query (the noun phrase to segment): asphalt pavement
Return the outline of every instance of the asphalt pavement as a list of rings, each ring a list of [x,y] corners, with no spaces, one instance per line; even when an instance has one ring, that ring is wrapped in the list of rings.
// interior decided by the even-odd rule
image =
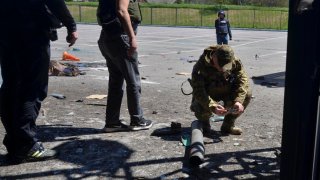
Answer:
[[[52,54],[52,60],[61,60],[63,51],[67,51],[81,59],[77,65],[87,74],[75,77],[50,77],[48,97],[43,103],[41,112],[37,121],[39,128],[39,138],[46,147],[57,149],[61,152],[59,158],[50,161],[12,165],[5,164],[5,147],[0,144],[0,179],[73,179],[175,179],[179,178],[200,179],[261,179],[265,178],[274,179],[279,179],[279,168],[277,152],[281,145],[281,139],[286,52],[287,32],[279,31],[264,31],[233,29],[233,39],[230,44],[246,69],[253,93],[253,98],[245,112],[235,123],[245,131],[241,136],[223,136],[220,132],[221,122],[212,122],[213,136],[204,138],[206,151],[205,159],[206,163],[200,171],[194,172],[186,165],[185,148],[180,141],[181,134],[159,137],[151,136],[152,131],[170,126],[171,122],[181,123],[183,135],[190,135],[190,126],[195,117],[189,108],[192,96],[186,96],[181,93],[180,86],[190,75],[194,64],[206,47],[216,43],[214,29],[143,26],[139,28],[138,37],[139,64],[142,81],[142,93],[141,102],[145,117],[153,120],[155,124],[150,130],[134,132],[125,132],[106,134],[100,132],[105,123],[105,115],[106,99],[88,99],[88,95],[107,95],[108,72],[105,61],[98,48],[97,42],[101,28],[97,25],[78,25],[79,39],[73,48],[69,48],[65,41],[66,29],[59,30],[59,40],[51,44]],[[124,96],[120,117],[129,123],[129,118],[126,101]],[[52,92],[64,95],[66,99],[57,99],[51,96]],[[4,128],[0,124],[0,141],[5,136]],[[191,91],[190,87],[186,84],[185,91]]]

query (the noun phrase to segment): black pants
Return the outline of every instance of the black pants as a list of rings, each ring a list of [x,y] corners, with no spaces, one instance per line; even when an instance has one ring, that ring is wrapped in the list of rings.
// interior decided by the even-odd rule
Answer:
[[[101,53],[105,57],[107,61],[107,65],[109,72],[108,96],[106,112],[106,124],[115,124],[119,122],[120,111],[123,94],[123,88],[124,80],[126,83],[127,103],[131,122],[138,122],[142,119],[143,115],[142,109],[140,105],[141,88],[140,75],[138,67],[138,55],[136,51],[132,57],[128,57],[127,52],[129,45],[129,39],[127,35],[123,34],[110,34],[103,30],[102,29],[100,37],[98,42]]]
[[[47,95],[48,79],[48,69],[50,57],[50,47],[49,40],[46,36],[37,34],[37,35],[26,37],[12,38],[12,40],[7,42],[4,41],[0,42],[0,54],[1,70],[3,81],[0,91],[0,110],[1,120],[5,128],[6,132],[3,142],[7,149],[8,153],[25,153],[37,142],[36,135],[36,121],[41,105],[41,101],[43,101]]]

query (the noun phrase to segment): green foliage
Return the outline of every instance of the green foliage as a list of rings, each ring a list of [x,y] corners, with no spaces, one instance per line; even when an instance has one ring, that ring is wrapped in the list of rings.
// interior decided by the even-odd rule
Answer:
[[[221,9],[228,10],[241,10],[245,9],[247,10],[251,9],[260,10],[275,10],[288,11],[288,8],[280,7],[267,7],[261,6],[245,5],[247,6],[231,5],[221,4],[215,3],[214,5],[198,4],[184,4],[186,3],[180,4],[175,4],[155,3],[140,3],[140,5],[143,9],[143,7],[156,8],[181,8],[198,9],[202,9],[217,10]],[[92,6],[98,6],[98,2],[67,2],[67,5],[73,5]]]
[[[213,27],[213,23],[217,16],[217,12],[220,8],[225,10],[227,17],[230,21],[232,27],[245,28],[270,29],[287,29],[288,19],[288,8],[273,8],[250,6],[243,6],[229,5],[221,6],[212,5],[168,4],[156,4],[142,3],[141,9],[143,17],[142,24],[147,25],[185,26],[196,26]],[[88,23],[96,23],[96,15],[97,3],[90,2],[88,3],[68,3],[68,6],[72,14],[77,22]]]

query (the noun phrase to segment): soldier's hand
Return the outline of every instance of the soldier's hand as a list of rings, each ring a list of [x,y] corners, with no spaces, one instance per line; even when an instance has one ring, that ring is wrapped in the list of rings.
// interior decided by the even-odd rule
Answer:
[[[69,48],[70,47],[75,44],[75,43],[78,38],[78,33],[77,32],[73,32],[69,34],[68,34],[66,38],[66,40],[69,44]]]
[[[232,40],[232,37],[230,37],[229,40]]]
[[[214,108],[214,112],[213,110],[214,114],[220,115],[218,116],[223,116],[224,115],[228,112],[227,111],[223,106],[219,105],[218,105]]]
[[[244,112],[244,107],[240,102],[236,102],[233,106],[234,111],[233,114],[240,114]]]

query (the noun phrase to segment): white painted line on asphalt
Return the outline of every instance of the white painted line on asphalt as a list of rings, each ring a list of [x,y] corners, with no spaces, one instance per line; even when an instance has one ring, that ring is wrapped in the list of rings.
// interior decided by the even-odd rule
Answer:
[[[108,67],[98,67],[94,68],[92,67],[87,68],[90,70],[99,71],[108,71]],[[151,65],[138,65],[139,68],[147,67]],[[83,67],[83,69],[88,69],[85,67]]]
[[[268,38],[260,40],[250,42],[237,45],[231,47],[238,47],[247,45],[256,43],[268,41],[278,39],[285,38],[288,36],[279,36],[281,37],[269,38]]]
[[[152,55],[163,55],[176,54],[187,53],[199,51],[203,51],[204,48],[200,48],[202,49],[186,50],[178,51],[180,50],[167,52],[161,53],[155,53]],[[288,36],[279,36],[281,37],[269,38],[268,38],[260,40],[250,42],[237,45],[231,47],[239,47],[251,44],[263,42],[277,39],[285,38]]]
[[[150,81],[142,80],[141,79],[141,83],[146,84],[152,84],[159,85],[160,83]]]
[[[138,55],[139,58],[145,57],[149,57],[151,55]]]
[[[74,46],[85,46],[94,47],[98,47],[98,46],[97,42],[96,44],[88,44],[84,43],[82,44],[78,43]],[[62,45],[67,45],[67,43],[61,42],[55,42],[51,44],[53,45],[57,44]]]
[[[103,59],[104,60],[99,60],[87,62],[85,63],[105,63],[107,61]]]
[[[101,67],[99,68],[89,68],[90,70],[101,71],[108,71],[108,68],[106,67]]]
[[[93,79],[102,80],[107,80],[108,81],[109,80],[109,76],[102,76],[92,75],[88,75],[86,76],[96,77]],[[151,84],[158,85],[161,83],[151,81],[141,80],[141,83],[144,84]]]
[[[139,68],[147,67],[151,65],[138,65]]]
[[[262,55],[259,55],[259,57],[265,57],[279,54],[284,54],[287,52],[285,51],[278,51],[276,52]]]
[[[196,36],[186,37],[176,38],[172,38],[163,40],[151,41],[147,41],[141,42],[138,44],[145,44],[152,43],[165,42],[178,40],[189,39],[199,38],[212,37],[211,35],[208,35],[204,36]]]

